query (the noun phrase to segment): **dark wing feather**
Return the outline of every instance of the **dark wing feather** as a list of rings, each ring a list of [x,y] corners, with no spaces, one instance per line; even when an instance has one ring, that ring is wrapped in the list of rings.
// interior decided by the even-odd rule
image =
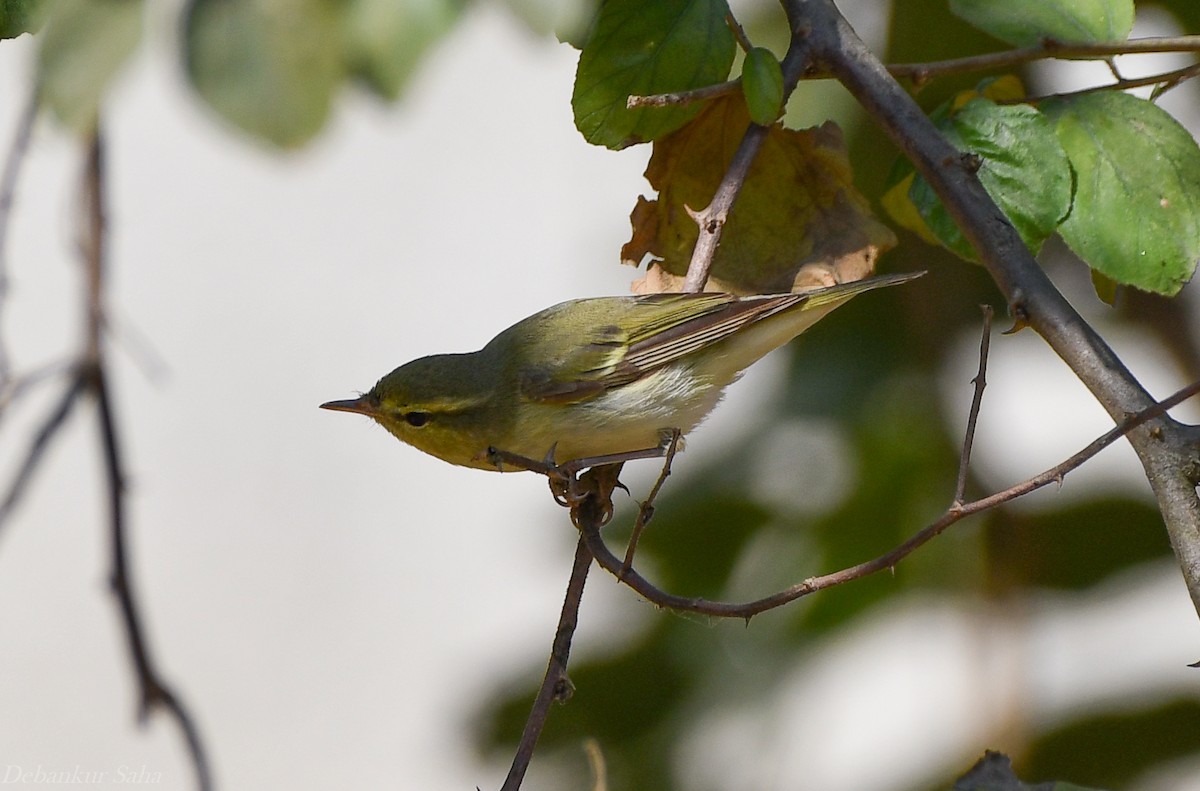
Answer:
[[[553,403],[574,403],[589,400],[613,388],[628,384],[651,372],[727,338],[749,324],[805,301],[806,295],[793,294],[741,299],[727,294],[664,294],[582,301],[573,304],[572,321],[592,315],[597,321],[576,349],[555,358],[524,366],[519,377],[521,394],[530,401]],[[556,333],[553,325],[539,328],[541,332]],[[572,332],[557,332],[567,338]]]

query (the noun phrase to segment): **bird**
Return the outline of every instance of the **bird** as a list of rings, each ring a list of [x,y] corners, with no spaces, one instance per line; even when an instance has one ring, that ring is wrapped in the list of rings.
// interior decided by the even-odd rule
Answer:
[[[836,308],[864,292],[907,282],[925,273],[917,272],[873,277],[795,293],[744,296],[711,292],[599,297],[570,300],[542,310],[503,330],[477,352],[425,356],[399,366],[357,398],[322,403],[322,409],[366,415],[404,443],[454,465],[496,471],[584,466],[664,454],[669,443],[692,430],[716,407],[726,387],[761,357],[795,338]]]

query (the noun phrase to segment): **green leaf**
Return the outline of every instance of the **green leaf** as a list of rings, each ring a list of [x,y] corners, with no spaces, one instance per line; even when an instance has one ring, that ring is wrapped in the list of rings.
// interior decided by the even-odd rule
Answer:
[[[565,43],[578,50],[582,49],[587,40],[590,27],[600,4],[599,0],[505,0],[506,7],[521,20],[536,34],[540,36],[552,35],[560,42]]]
[[[1091,277],[1094,291],[1099,299],[1110,306],[1115,305],[1120,284],[1092,268]]]
[[[35,33],[41,28],[45,20],[45,13],[46,9],[44,0],[0,0],[0,39],[14,38],[26,32]]]
[[[1051,121],[1076,173],[1077,187],[1074,207],[1059,231],[1071,249],[1093,268],[1114,281],[1159,294],[1175,295],[1193,275],[1200,255],[1200,151],[1191,135],[1167,113],[1148,101],[1120,92],[1101,92],[1044,102],[1043,109]]]
[[[284,148],[302,146],[319,132],[329,115],[333,97],[344,74],[341,35],[344,5],[334,0],[193,0],[186,14],[185,42],[188,74],[196,90],[220,115],[244,131]]]
[[[572,100],[576,126],[588,142],[616,149],[659,138],[686,124],[704,105],[628,109],[626,105],[629,95],[648,95],[687,90],[719,82],[727,78],[735,52],[734,38],[724,21],[728,9],[724,0],[660,0],[649,4],[641,0],[607,0],[602,5],[593,34],[580,55]]]
[[[1049,121],[1034,108],[1027,105],[998,105],[987,99],[975,98],[942,119],[938,126],[953,145],[961,151],[980,158],[978,175],[987,192],[995,200],[1031,250],[1036,252],[1071,209],[1072,175],[1067,157]],[[976,260],[976,255],[926,180],[917,175],[907,193],[928,230],[941,244],[967,260]],[[894,214],[899,222],[906,220]]]
[[[350,0],[347,10],[345,56],[351,72],[364,80],[373,91],[387,99],[397,99],[425,52],[451,29],[461,13],[464,0]]]
[[[1125,40],[1131,31],[1134,17],[1134,5],[1132,0],[991,0],[950,0],[951,11],[969,23],[1005,42],[1022,47],[1039,45],[1048,40],[1061,43],[1084,43],[1117,42]]]
[[[86,130],[94,125],[102,98],[113,77],[135,49],[141,37],[143,8],[141,0],[60,0],[52,8],[38,54],[38,64],[41,99],[64,125],[76,130]]]
[[[771,51],[761,47],[755,47],[747,53],[743,66],[741,83],[744,96],[752,119],[755,123],[765,126],[771,125],[779,118],[783,108],[783,76],[780,63]]]

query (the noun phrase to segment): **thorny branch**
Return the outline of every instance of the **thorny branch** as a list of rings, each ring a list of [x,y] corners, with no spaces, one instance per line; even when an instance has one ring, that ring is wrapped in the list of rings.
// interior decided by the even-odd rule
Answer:
[[[657,588],[632,568],[632,544],[623,561],[610,551],[600,535],[600,524],[577,520],[581,533],[575,568],[587,552],[605,569],[658,606],[721,617],[749,617],[809,594],[889,569],[956,522],[1058,481],[1121,437],[1129,436],[1151,421],[1160,421],[1153,429],[1130,436],[1158,497],[1193,600],[1200,609],[1200,523],[1195,492],[1183,462],[1195,462],[1194,434],[1165,415],[1168,409],[1200,391],[1199,381],[1157,404],[1039,270],[1026,248],[961,158],[893,78],[904,75],[916,85],[939,74],[988,69],[1049,58],[1102,57],[1139,52],[1200,50],[1200,37],[1127,42],[1115,47],[1068,47],[1045,41],[1042,47],[935,64],[911,64],[884,68],[854,33],[831,0],[782,0],[793,36],[783,63],[785,100],[801,78],[834,77],[843,83],[929,180],[1008,298],[1018,326],[1033,326],[1067,362],[1119,423],[1110,431],[1061,464],[991,496],[964,503],[969,461],[984,388],[992,312],[987,308],[977,373],[953,502],[940,518],[889,552],[861,564],[809,579],[774,595],[746,603],[715,602],[669,594]],[[707,281],[725,222],[767,130],[750,124],[709,206],[691,213],[700,230],[683,291],[700,291]],[[690,92],[628,99],[629,107],[686,103],[739,90],[736,80]],[[1166,457],[1148,452],[1146,437],[1160,436],[1164,426],[1179,430]],[[1196,74],[1191,68],[1147,79],[1145,84],[1165,83],[1168,88]],[[557,644],[538,699],[549,696],[557,667]],[[544,720],[536,703],[525,730],[539,733]],[[1115,76],[1118,82],[1102,89],[1134,87],[1135,82]]]
[[[887,71],[894,77],[907,79],[919,85],[935,77],[1014,67],[1048,59],[1107,60],[1115,56],[1151,53],[1184,52],[1200,52],[1200,35],[1175,37],[1150,37],[1111,43],[1069,44],[1047,41],[1038,46],[1003,51],[927,63],[893,64],[887,66]]]
[[[584,538],[588,531],[598,531],[600,527],[599,511],[585,509],[585,513],[579,522],[588,526],[581,532],[546,672],[527,719],[511,767],[500,791],[517,791],[520,787],[549,714],[553,701],[565,702],[574,691],[567,675],[568,659],[585,583],[593,558]]]
[[[1164,415],[1166,411],[1200,392],[1199,380],[1149,408],[1131,416],[1063,462],[1035,476],[989,496],[963,503],[956,500],[940,517],[891,551],[860,564],[808,579],[769,596],[743,603],[721,602],[667,593],[627,566],[605,544],[598,528],[583,528],[583,535],[597,563],[650,602],[661,607],[717,617],[747,619],[818,591],[853,581],[892,568],[914,551],[966,517],[988,510],[1053,483],[1061,483],[1064,477],[1116,441],[1147,422]],[[965,478],[969,454],[964,453],[960,462],[959,479]],[[978,413],[978,399],[973,399],[970,421],[973,426]],[[976,395],[983,390],[976,384]]]
[[[139,719],[145,721],[156,707],[162,707],[176,720],[190,752],[198,788],[207,791],[212,785],[207,759],[198,730],[190,714],[174,692],[162,679],[149,653],[129,571],[126,535],[124,473],[103,351],[104,314],[104,287],[106,272],[105,217],[105,163],[103,139],[97,125],[88,142],[83,190],[84,208],[82,245],[88,287],[85,307],[87,318],[84,360],[79,372],[96,400],[107,485],[112,565],[110,584],[117,599],[140,691]]]
[[[21,113],[0,177],[0,316],[2,316],[8,291],[8,267],[7,263],[8,235],[20,171],[30,144],[38,107],[37,91],[33,89]],[[15,393],[19,383],[12,375],[11,365],[6,344],[0,334],[0,415]]]
[[[1017,99],[1003,99],[996,102],[1000,104],[1036,103],[1052,98],[1074,97],[1114,90],[1125,90],[1152,85],[1159,86],[1157,92],[1158,96],[1190,79],[1200,75],[1200,63],[1170,71],[1138,78],[1129,78],[1117,77],[1115,82],[1071,91]]]
[[[1110,61],[1113,56],[1176,52],[1200,52],[1200,35],[1131,39],[1124,42],[1068,45],[1049,41],[1035,47],[1023,48],[925,63],[888,64],[884,67],[894,78],[907,80],[917,87],[937,77],[1002,69],[1050,59]],[[741,91],[740,77],[727,81],[684,91],[650,95],[631,95],[626,102],[629,108],[689,104]],[[1184,77],[1196,76],[1187,67],[1173,72],[1125,81],[1116,74],[1117,83],[1097,87],[1091,90],[1119,90],[1171,81],[1185,71]],[[815,67],[802,75],[805,80],[828,79],[833,76],[829,71]]]
[[[716,253],[728,215],[745,180],[756,155],[769,131],[769,127],[751,123],[744,135],[709,205],[702,210],[690,212],[699,230],[682,290],[686,292],[701,292],[709,278]],[[806,68],[806,57],[802,40],[793,35],[791,44],[781,63],[784,80],[784,96],[790,95]]]
[[[105,180],[103,140],[97,127],[89,136],[81,191],[82,213],[80,245],[86,286],[84,296],[84,338],[79,358],[71,367],[71,377],[57,405],[38,430],[0,505],[0,527],[3,527],[27,487],[43,454],[83,395],[94,397],[105,474],[111,551],[111,587],[117,599],[139,689],[139,720],[144,721],[156,707],[167,710],[179,726],[190,754],[198,788],[205,791],[213,787],[204,747],[193,718],[171,688],[163,681],[149,652],[129,571],[123,465],[103,347],[105,319],[104,287],[106,272],[105,249]],[[4,202],[0,229],[4,229],[16,179],[14,161],[19,161],[20,156],[10,157],[3,186]],[[23,150],[32,121],[31,117],[23,120],[17,147]]]
[[[972,382],[974,388],[960,460],[953,504],[957,506],[963,503],[968,479],[969,465],[974,442],[974,438],[984,390],[986,386],[986,372],[990,346],[991,326],[993,311],[991,305],[981,305],[984,318],[980,346],[978,370]]]
[[[926,179],[1006,297],[1015,320],[1034,329],[1061,358],[1115,420],[1151,408],[1155,401],[1107,344],[1077,312],[1049,280],[1006,217],[984,189],[974,171],[850,27],[831,0],[784,0],[794,36],[808,42],[812,59],[835,76]],[[1195,488],[1198,450],[1196,431],[1163,415],[1147,426],[1137,427],[1127,435],[1141,462],[1158,504],[1193,603],[1200,612],[1200,505]]]

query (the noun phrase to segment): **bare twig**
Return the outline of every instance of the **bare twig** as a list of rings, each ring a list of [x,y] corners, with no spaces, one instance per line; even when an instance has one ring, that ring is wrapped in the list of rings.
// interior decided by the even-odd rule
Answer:
[[[681,434],[678,429],[673,429],[663,466],[657,479],[646,498],[640,505],[627,548],[623,564],[623,568],[631,568],[639,539],[646,526],[653,516],[654,508],[653,504],[666,480],[670,476],[672,463],[677,451]]]
[[[131,581],[126,540],[124,498],[124,482],[118,436],[115,426],[109,388],[102,368],[95,368],[90,379],[91,389],[97,400],[108,494],[112,570],[109,584],[117,599],[138,684],[140,696],[138,718],[144,723],[156,707],[161,707],[175,719],[182,733],[191,757],[198,788],[206,791],[213,787],[207,757],[199,730],[188,710],[175,693],[162,679],[149,653]]]
[[[740,48],[745,52],[749,52],[753,47],[743,27],[734,16],[731,11],[727,11],[725,18],[726,25],[733,34]]]
[[[925,63],[888,64],[884,67],[894,77],[907,80],[918,86],[937,77],[1006,68],[1051,59],[1074,60],[1102,60],[1111,63],[1112,56],[1172,52],[1200,52],[1200,35],[1135,39],[1119,43],[1064,45],[1050,41],[1038,46]],[[630,96],[627,101],[628,108],[684,105],[738,92],[741,78],[685,91],[642,96]],[[1099,87],[1095,90],[1122,89],[1166,82],[1174,72],[1154,78],[1142,78],[1134,85],[1114,74],[1119,83]],[[830,79],[833,75],[826,69],[814,68],[802,75],[806,79]]]
[[[698,235],[682,290],[686,292],[701,292],[709,277],[725,223],[757,153],[770,128],[751,123],[743,137],[709,205],[701,211],[689,211],[698,228]],[[810,64],[803,36],[793,35],[787,52],[781,62],[781,68],[784,78],[784,94],[785,102]],[[794,21],[789,11],[789,23]]]
[[[811,42],[812,57],[838,79],[928,182],[1010,303],[1010,313],[1040,334],[1116,421],[1154,405],[1153,399],[1095,330],[1072,307],[1045,275],[1020,237],[960,155],[850,27],[831,0],[783,0],[795,30]],[[1130,432],[1128,437],[1142,464],[1162,512],[1167,531],[1195,607],[1200,613],[1200,504],[1192,478],[1197,450],[1188,429],[1165,416],[1158,424]]]
[[[517,791],[520,787],[553,702],[567,700],[573,691],[567,673],[568,659],[585,583],[593,558],[582,532],[575,551],[576,552],[546,672],[529,714],[509,772],[500,791]],[[598,531],[599,525],[594,521],[589,524],[589,530]]]
[[[607,547],[597,527],[584,528],[583,535],[597,563],[656,606],[718,617],[747,619],[815,592],[862,578],[895,566],[914,551],[965,517],[990,509],[1053,483],[1060,483],[1066,475],[1133,430],[1200,392],[1199,380],[1149,408],[1131,416],[1063,462],[1035,476],[995,494],[966,503],[955,503],[935,521],[892,550],[871,560],[827,574],[811,578],[769,596],[743,603],[718,602],[696,597],[684,597],[662,591],[632,569],[625,569],[623,563]]]
[[[724,176],[708,206],[701,211],[688,211],[698,227],[698,237],[693,250],[683,288],[684,292],[701,292],[709,277],[716,253],[729,212],[743,184],[759,148],[769,132],[769,128],[752,123],[743,137]]]
[[[7,238],[20,170],[30,144],[38,107],[38,94],[35,88],[30,94],[20,116],[0,177],[0,312],[1,316],[8,291]],[[11,376],[11,370],[7,347],[0,335],[0,390],[5,389]]]
[[[1200,52],[1200,35],[1135,39],[1115,43],[1067,45],[1049,41],[1040,46],[1016,49],[927,63],[890,64],[886,70],[897,78],[907,79],[918,85],[934,77],[1012,67],[1049,59],[1105,60],[1118,55],[1171,52]]]
[[[998,101],[999,104],[1013,104],[1034,103],[1053,98],[1067,98],[1108,91],[1128,90],[1149,85],[1162,86],[1161,90],[1157,91],[1156,97],[1186,81],[1200,75],[1200,63],[1167,72],[1138,78],[1119,79],[1115,82],[1072,91],[1015,99],[1003,99]]]
[[[43,422],[25,454],[23,461],[0,504],[0,532],[5,526],[7,521],[26,489],[50,442],[64,424],[71,410],[86,384],[83,377],[77,373],[72,375],[70,383],[56,406]]]
[[[10,377],[7,381],[0,379],[0,421],[2,421],[6,410],[26,392],[32,390],[35,386],[66,372],[71,371],[74,366],[71,362],[64,360],[54,362],[42,365],[30,371]]]
[[[630,95],[627,100],[627,108],[632,109],[640,107],[660,107],[672,105],[682,105],[726,95],[738,92],[741,88],[741,78],[685,91],[648,95]]]
[[[983,393],[986,386],[986,372],[990,343],[991,323],[994,311],[990,305],[981,305],[984,319],[980,346],[978,372],[972,381],[974,388],[961,455],[953,504],[959,507],[963,502],[968,476],[968,470]]]
[[[104,145],[98,127],[91,134],[88,146],[82,192],[84,214],[81,244],[87,282],[85,348],[78,378],[96,398],[107,485],[112,562],[111,587],[117,599],[140,692],[139,719],[144,722],[156,707],[162,707],[174,718],[182,733],[190,753],[198,788],[207,791],[213,787],[205,751],[198,730],[188,710],[161,677],[149,653],[130,576],[126,540],[123,468],[110,391],[105,373],[103,349],[105,258]]]

